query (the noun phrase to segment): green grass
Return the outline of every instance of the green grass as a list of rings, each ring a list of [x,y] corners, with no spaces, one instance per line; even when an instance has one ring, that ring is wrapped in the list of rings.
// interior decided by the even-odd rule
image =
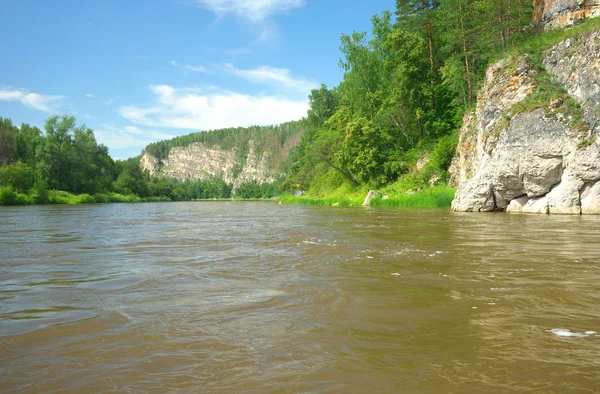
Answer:
[[[398,208],[403,207],[430,207],[449,208],[455,195],[456,189],[450,188],[445,185],[439,185],[434,187],[415,192],[414,194],[403,194],[391,195],[389,199],[376,198],[372,200],[370,206],[375,207],[394,207]]]
[[[316,205],[329,206],[335,204],[339,204],[340,207],[356,206],[360,206],[362,203],[362,201],[358,202],[357,200],[351,200],[340,197],[325,197],[321,198],[305,197],[297,197],[289,195],[285,195],[280,198],[280,202],[288,204]],[[364,195],[363,198],[364,201]]]
[[[371,207],[430,207],[449,208],[454,197],[456,189],[450,188],[445,185],[439,185],[434,187],[418,191],[413,194],[401,193],[388,195],[389,199],[382,199],[382,195],[372,200],[370,204]],[[333,197],[323,197],[319,198],[313,197],[298,197],[287,195],[281,197],[280,202],[288,204],[331,206],[338,203],[340,207],[361,206],[367,193],[364,193],[359,199],[355,198],[350,199],[337,196]]]

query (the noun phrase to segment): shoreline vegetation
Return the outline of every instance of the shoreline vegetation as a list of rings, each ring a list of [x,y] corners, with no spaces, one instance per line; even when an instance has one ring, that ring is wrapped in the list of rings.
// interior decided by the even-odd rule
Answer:
[[[116,193],[99,193],[94,195],[86,194],[75,195],[65,191],[53,190],[48,191],[42,201],[37,193],[28,194],[19,192],[10,187],[0,187],[0,206],[53,205],[71,205],[117,203],[179,202],[184,201],[191,202],[234,201],[278,201],[284,204],[294,204],[347,207],[361,207],[365,197],[368,192],[361,189],[348,194],[334,194],[317,197],[305,196],[298,197],[287,194],[261,198],[244,198],[240,197],[191,199],[183,200],[173,200],[166,196],[142,197],[132,194],[127,195]],[[380,193],[370,202],[369,207],[403,208],[408,207],[433,208],[449,208],[456,190],[443,185],[439,185],[434,187],[414,192],[397,194],[388,194]],[[384,199],[383,195],[389,197]]]
[[[379,192],[377,196],[371,200],[368,206],[378,208],[450,208],[456,190],[443,185],[439,185],[433,187],[408,193],[388,194],[384,192]],[[280,202],[287,204],[293,204],[350,207],[361,207],[368,192],[348,194],[333,194],[320,197],[283,195],[279,199]]]

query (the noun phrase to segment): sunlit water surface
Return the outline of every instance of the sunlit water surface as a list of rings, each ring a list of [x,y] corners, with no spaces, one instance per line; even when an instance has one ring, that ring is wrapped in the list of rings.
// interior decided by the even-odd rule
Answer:
[[[434,210],[349,209],[280,205],[275,203],[205,202],[0,208],[0,393],[126,392],[387,393],[499,393],[516,392],[549,393],[600,392],[600,328],[600,217],[531,216],[503,214],[457,214]]]

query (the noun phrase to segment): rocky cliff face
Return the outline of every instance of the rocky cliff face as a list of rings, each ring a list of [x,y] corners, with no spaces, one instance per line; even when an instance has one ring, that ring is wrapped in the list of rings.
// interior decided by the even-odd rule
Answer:
[[[220,178],[233,185],[234,191],[240,184],[251,181],[256,181],[261,184],[265,182],[272,183],[281,175],[277,169],[273,167],[271,157],[273,153],[269,151],[259,153],[258,148],[253,141],[249,141],[247,155],[241,160],[234,150],[227,150],[216,147],[209,147],[199,143],[193,143],[186,147],[176,147],[171,149],[167,158],[161,162],[146,152],[142,154],[140,164],[142,171],[148,171],[151,176],[162,176],[184,180],[205,180],[213,178]]]
[[[600,16],[600,0],[534,0],[534,21],[543,23],[548,29],[573,25],[582,20]]]
[[[478,99],[476,113],[467,115],[460,139],[457,155],[451,167],[452,182],[459,186],[452,208],[456,211],[484,211],[505,210],[513,212],[573,214],[600,214],[600,142],[597,137],[600,131],[600,32],[588,35],[563,41],[545,52],[543,63],[554,84],[560,85],[568,92],[568,96],[551,98],[546,102],[536,104],[532,95],[538,83],[540,71],[535,69],[526,57],[501,61],[488,69],[484,87]]]

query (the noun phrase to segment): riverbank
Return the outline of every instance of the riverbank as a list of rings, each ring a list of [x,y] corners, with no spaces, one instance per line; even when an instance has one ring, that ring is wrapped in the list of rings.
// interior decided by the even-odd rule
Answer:
[[[437,186],[417,191],[398,192],[391,186],[385,187],[379,190],[377,196],[371,200],[369,206],[374,207],[429,207],[450,208],[456,189],[450,188],[445,185],[437,185]],[[288,195],[278,198],[280,202],[288,204],[295,204],[316,205],[349,207],[362,205],[369,190],[361,187],[359,190],[342,192],[344,190],[339,190],[331,194],[319,196],[313,196],[309,195],[298,197]]]
[[[20,193],[9,187],[0,187],[0,206],[39,205],[71,205],[105,203],[133,203],[156,202],[172,202],[177,201],[164,196],[160,197],[140,197],[136,195],[128,195],[116,193],[100,193],[92,195],[86,194],[77,195],[62,191],[54,190],[48,191],[46,196],[40,196],[34,192],[30,194]],[[379,193],[369,204],[373,207],[434,207],[449,208],[454,197],[455,190],[444,185],[440,185],[419,191],[397,192],[390,186],[380,189]],[[286,204],[316,205],[349,207],[354,206],[361,206],[369,190],[361,187],[354,190],[350,190],[346,188],[341,188],[327,195],[315,196],[310,195],[299,197],[288,195],[282,195],[267,199],[246,199],[237,197],[228,199],[201,199],[188,201],[265,201],[274,200]]]
[[[0,206],[5,205],[7,206],[12,205],[61,204],[75,205],[82,204],[105,203],[129,203],[152,202],[168,202],[173,200],[167,197],[146,197],[142,198],[136,195],[128,195],[111,192],[105,193],[98,193],[93,195],[85,194],[76,195],[64,191],[56,190],[51,190],[42,192],[34,191],[27,194],[16,191],[10,187],[0,187]]]

